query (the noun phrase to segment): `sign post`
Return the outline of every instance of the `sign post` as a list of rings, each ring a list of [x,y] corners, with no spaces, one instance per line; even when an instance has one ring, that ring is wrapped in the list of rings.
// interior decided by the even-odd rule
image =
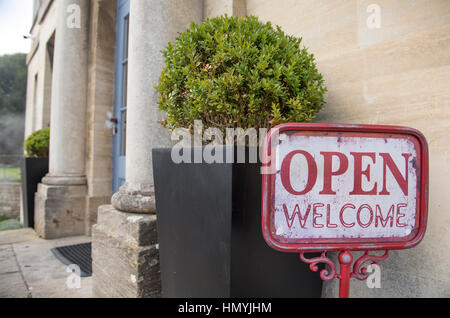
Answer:
[[[350,277],[365,281],[369,274],[364,265],[376,263],[387,258],[389,250],[409,248],[417,245],[422,239],[426,230],[428,195],[428,150],[425,138],[417,130],[405,127],[370,125],[314,124],[287,123],[274,127],[265,139],[262,172],[262,229],[264,238],[269,246],[279,251],[299,253],[301,261],[310,264],[310,270],[317,271],[319,262],[328,266],[320,272],[321,280],[328,281],[336,278],[340,279],[340,297],[345,298],[349,296]],[[336,265],[325,254],[331,251],[339,251],[340,274],[336,272]],[[365,252],[353,265],[352,250]],[[321,252],[319,257],[307,258],[304,253]],[[373,250],[385,250],[381,256],[369,254]]]

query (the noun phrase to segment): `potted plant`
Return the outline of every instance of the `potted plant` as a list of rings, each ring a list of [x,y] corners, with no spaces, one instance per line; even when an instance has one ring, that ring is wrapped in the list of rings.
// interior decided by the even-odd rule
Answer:
[[[313,55],[300,46],[302,39],[287,35],[279,28],[259,21],[256,17],[239,18],[224,16],[205,20],[202,24],[193,24],[164,49],[165,64],[157,89],[159,93],[159,108],[168,115],[161,124],[174,131],[174,136],[180,140],[172,149],[153,149],[153,162],[162,286],[162,295],[168,297],[320,297],[322,283],[319,277],[298,260],[298,255],[276,252],[267,246],[262,236],[261,225],[261,163],[253,156],[256,145],[252,133],[259,129],[259,142],[264,138],[263,132],[277,124],[285,122],[307,122],[312,120],[323,105],[326,90],[322,76],[316,68]],[[243,163],[237,163],[242,154],[248,159]],[[225,139],[229,145],[220,145]]]
[[[31,133],[24,142],[24,148],[25,156],[22,162],[22,193],[23,217],[24,227],[34,227],[34,197],[37,190],[37,186],[48,171],[49,137],[49,128],[44,128]]]

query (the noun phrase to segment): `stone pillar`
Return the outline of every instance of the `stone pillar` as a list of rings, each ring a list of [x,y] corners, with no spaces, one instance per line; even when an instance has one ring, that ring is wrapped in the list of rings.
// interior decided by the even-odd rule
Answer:
[[[95,295],[102,297],[155,297],[160,294],[159,261],[156,240],[156,223],[151,152],[153,147],[171,146],[169,134],[158,122],[163,118],[157,106],[158,95],[154,88],[159,78],[163,65],[164,59],[161,53],[169,41],[174,40],[178,32],[186,30],[192,20],[199,23],[203,16],[203,0],[188,1],[166,0],[132,0],[130,4],[127,119],[126,182],[112,198],[112,206],[102,206],[99,210],[98,221],[93,230],[93,275]],[[127,262],[115,262],[125,255]],[[118,284],[111,285],[114,280]]]
[[[57,4],[57,19],[52,87],[50,134],[49,173],[43,178],[36,194],[35,215],[35,230],[41,237],[52,238],[84,234],[86,199],[87,190],[85,173],[86,115],[88,60],[88,38],[89,0],[59,0]]]
[[[204,18],[210,18],[227,14],[229,16],[237,16],[246,17],[246,0],[204,0]]]
[[[91,236],[92,225],[97,223],[98,206],[111,203],[112,154],[113,150],[112,137],[112,130],[106,127],[105,122],[108,112],[113,112],[114,98],[114,72],[116,19],[117,1],[105,0],[91,0],[90,29],[90,46],[88,85],[87,112],[86,161],[86,175],[88,187],[88,192],[86,202],[86,234]]]

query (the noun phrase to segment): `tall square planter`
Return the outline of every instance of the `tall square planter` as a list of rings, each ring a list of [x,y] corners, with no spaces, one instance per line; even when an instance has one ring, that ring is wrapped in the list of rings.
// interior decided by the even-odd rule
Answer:
[[[298,254],[282,253],[271,249],[264,241],[261,229],[261,186],[260,163],[183,163],[175,164],[171,158],[171,149],[153,149],[153,163],[157,216],[157,225],[160,259],[162,290],[162,297],[321,297],[322,284],[318,273],[311,272],[308,266],[300,261]],[[187,148],[183,151],[189,151],[194,148]]]
[[[48,171],[49,158],[29,158],[25,157],[22,161],[22,165],[21,169],[22,175],[22,194],[23,216],[24,227],[30,227],[34,228],[34,204],[35,194],[37,191],[37,186]]]

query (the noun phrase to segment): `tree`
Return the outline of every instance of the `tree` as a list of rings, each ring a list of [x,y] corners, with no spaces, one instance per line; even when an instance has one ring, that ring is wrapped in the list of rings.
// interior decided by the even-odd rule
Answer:
[[[168,44],[164,51],[165,63],[157,88],[159,95],[159,108],[167,113],[167,119],[160,124],[171,129],[180,128],[193,128],[195,120],[201,120],[203,125],[220,129],[225,136],[225,128],[267,128],[285,122],[310,122],[325,103],[324,96],[326,89],[323,78],[316,67],[314,57],[301,43],[301,39],[285,34],[280,27],[261,22],[254,16],[244,18],[223,16],[204,20],[201,24],[193,24],[184,32],[179,34],[175,41]]]
[[[16,54],[0,56],[0,154],[20,154],[23,152],[24,126],[24,113],[26,101],[27,70],[26,61],[26,55],[21,53]]]

